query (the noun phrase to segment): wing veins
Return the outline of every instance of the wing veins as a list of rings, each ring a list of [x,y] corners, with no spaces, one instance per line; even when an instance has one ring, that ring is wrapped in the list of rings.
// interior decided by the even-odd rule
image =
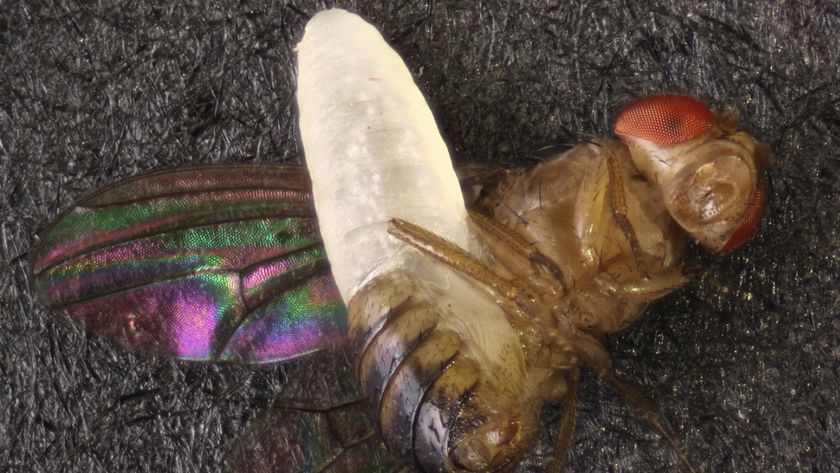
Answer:
[[[130,238],[104,244],[91,246],[86,248],[63,259],[57,260],[50,263],[34,273],[37,278],[44,273],[51,270],[60,265],[72,260],[89,255],[98,251],[111,248],[152,237],[161,236],[186,230],[208,228],[220,225],[271,219],[302,218],[306,218],[309,220],[315,220],[314,215],[279,214],[270,214],[241,218],[224,219],[200,225],[191,225],[187,222],[184,224],[158,231],[154,231],[135,235]],[[41,248],[39,248],[37,253],[41,253]],[[255,264],[260,264],[258,260]]]
[[[304,198],[299,200],[289,199],[290,200],[276,199],[272,199],[269,201],[301,203],[306,202],[311,202],[311,198],[305,198],[312,195],[310,192],[304,190],[267,187],[238,187],[201,189],[194,189],[148,196],[102,204],[92,204],[82,203],[75,207],[96,210],[101,210],[119,207],[129,205],[134,205],[156,200],[182,196],[208,194],[257,191],[284,192],[297,194]]]
[[[62,303],[47,306],[51,309],[62,310],[69,306],[79,304],[87,303],[118,294],[120,293],[153,286],[157,284],[170,282],[196,275],[229,275],[237,272],[233,270],[207,269],[209,270],[195,270],[176,273],[168,277],[147,281],[137,284],[128,285],[112,290]]]
[[[211,274],[224,275],[237,274],[241,280],[242,269],[238,268],[224,269],[212,268],[214,269],[204,269],[192,270],[174,273],[168,277],[151,280],[125,286],[112,290],[58,304],[50,305],[49,308],[53,309],[62,310],[68,306],[92,301],[117,294],[155,285],[161,283],[171,282],[191,276],[206,275]],[[270,257],[256,262],[247,267],[254,267],[282,257],[289,256],[299,252],[312,248],[315,244],[302,248],[296,249],[290,252]],[[311,264],[327,260],[314,260]],[[247,304],[242,303],[244,308],[248,308]],[[308,265],[301,265],[300,268],[308,267]]]
[[[256,299],[260,301],[252,305],[248,303],[248,299],[241,290],[243,298],[243,307],[245,307],[247,313],[255,312],[266,307],[275,301],[277,295],[283,294],[296,287],[300,287],[300,283],[304,282],[316,275],[325,274],[329,271],[329,264],[326,259],[319,259],[307,263],[295,268],[288,273],[291,277],[284,283],[270,289],[270,295],[267,297],[255,297],[250,299]]]

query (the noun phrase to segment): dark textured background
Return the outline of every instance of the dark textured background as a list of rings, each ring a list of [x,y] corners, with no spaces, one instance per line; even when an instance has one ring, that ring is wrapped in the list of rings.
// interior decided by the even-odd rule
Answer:
[[[743,112],[745,128],[775,149],[770,210],[759,235],[745,251],[723,260],[692,251],[710,270],[707,279],[656,304],[642,322],[608,341],[620,373],[645,388],[705,472],[836,472],[840,447],[840,296],[837,289],[840,257],[840,19],[837,2],[694,2],[655,1],[645,10],[633,2],[592,1],[550,8],[541,2],[351,2],[342,5],[371,19],[403,55],[429,99],[456,160],[526,163],[546,156],[546,148],[608,133],[614,111],[634,97],[656,91],[688,91],[716,106],[731,102]],[[0,2],[0,374],[0,472],[220,471],[234,439],[265,414],[284,377],[281,368],[191,365],[129,353],[92,338],[62,318],[49,315],[31,296],[27,257],[40,232],[59,211],[90,190],[130,175],[192,163],[253,162],[301,162],[293,96],[295,63],[293,50],[308,16],[324,5],[261,0],[233,2],[195,0],[179,2]],[[671,454],[611,390],[588,375],[583,383],[580,426],[566,471],[676,471]]]

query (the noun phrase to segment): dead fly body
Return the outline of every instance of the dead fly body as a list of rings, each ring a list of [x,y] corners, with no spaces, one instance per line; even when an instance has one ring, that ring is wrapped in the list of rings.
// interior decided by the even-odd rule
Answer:
[[[551,471],[558,471],[574,433],[577,379],[581,366],[591,367],[640,409],[652,425],[679,449],[640,391],[615,377],[601,338],[636,321],[648,303],[686,284],[692,276],[680,262],[686,233],[715,253],[730,252],[750,238],[757,227],[766,198],[761,173],[769,155],[752,137],[738,130],[737,113],[715,114],[695,98],[663,94],[638,101],[621,112],[614,127],[619,139],[594,140],[527,170],[496,170],[477,182],[485,184],[469,212],[449,156],[428,107],[403,62],[373,27],[346,11],[330,10],[313,17],[299,46],[298,98],[301,130],[312,185],[303,170],[280,166],[207,167],[170,171],[140,177],[100,191],[63,215],[45,236],[33,262],[38,293],[49,306],[60,308],[95,332],[133,349],[190,360],[262,363],[297,358],[348,342],[356,351],[356,374],[364,395],[371,400],[384,442],[402,461],[428,472],[500,471],[513,468],[535,439],[538,412],[545,402],[566,401]],[[344,445],[340,457],[301,453],[286,435],[277,447],[278,471],[347,471],[371,466],[371,451]]]
[[[381,426],[392,449],[414,455],[427,471],[495,471],[514,461],[532,441],[543,402],[566,400],[558,459],[571,442],[574,423],[575,385],[581,365],[587,365],[614,384],[676,448],[676,444],[639,390],[616,378],[600,337],[626,327],[640,316],[646,305],[689,282],[692,274],[680,262],[686,230],[715,252],[731,251],[753,234],[763,207],[764,192],[754,160],[758,143],[743,133],[730,134],[721,130],[717,119],[699,102],[686,96],[654,96],[629,106],[617,120],[616,129],[652,127],[649,135],[621,134],[623,141],[601,140],[581,145],[534,168],[520,172],[509,172],[496,191],[487,193],[482,206],[491,209],[490,216],[470,212],[470,225],[484,247],[474,255],[415,225],[399,219],[392,220],[387,231],[466,281],[470,288],[460,287],[439,270],[439,280],[403,277],[402,270],[377,277],[360,290],[349,303],[352,338],[361,340],[360,379],[367,393],[379,401]],[[518,337],[518,347],[498,360],[487,360],[476,338],[504,346],[487,315],[493,310],[477,310],[482,297],[504,314],[504,320]],[[675,143],[663,143],[670,119],[680,127],[705,119],[700,131]],[[460,328],[451,321],[454,310],[477,311],[478,327]],[[671,174],[644,174],[641,170],[651,161],[678,160]],[[672,179],[680,179],[685,187],[674,189]],[[645,123],[627,123],[643,115]]]

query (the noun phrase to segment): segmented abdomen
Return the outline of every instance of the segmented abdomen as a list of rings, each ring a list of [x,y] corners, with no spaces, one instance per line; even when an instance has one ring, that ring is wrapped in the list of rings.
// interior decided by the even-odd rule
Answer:
[[[511,462],[520,452],[511,450],[511,444],[530,441],[530,429],[519,429],[522,424],[530,426],[533,422],[519,422],[522,418],[535,416],[524,407],[520,390],[510,388],[522,382],[508,377],[509,384],[492,382],[478,361],[481,357],[469,333],[461,333],[450,324],[449,314],[441,310],[434,293],[425,284],[398,272],[393,272],[377,278],[357,293],[349,305],[351,337],[358,346],[358,375],[364,391],[375,403],[383,436],[389,449],[407,459],[414,458],[423,471],[434,472],[474,470],[475,466],[489,469],[492,464]],[[501,445],[486,445],[485,436],[502,440]],[[499,435],[485,435],[495,428]]]

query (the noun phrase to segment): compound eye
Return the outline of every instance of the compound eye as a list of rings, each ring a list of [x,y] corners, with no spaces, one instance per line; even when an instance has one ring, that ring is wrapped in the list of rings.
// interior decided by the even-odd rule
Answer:
[[[758,183],[754,197],[745,215],[740,224],[731,235],[727,242],[721,250],[719,254],[727,254],[738,248],[751,238],[756,232],[760,223],[764,211],[766,200],[766,187],[763,179]]]
[[[622,110],[616,119],[613,131],[622,138],[634,138],[649,141],[659,145],[672,145],[695,139],[708,132],[712,128],[715,118],[711,110],[702,102],[692,97],[677,95],[656,95],[636,101]]]

